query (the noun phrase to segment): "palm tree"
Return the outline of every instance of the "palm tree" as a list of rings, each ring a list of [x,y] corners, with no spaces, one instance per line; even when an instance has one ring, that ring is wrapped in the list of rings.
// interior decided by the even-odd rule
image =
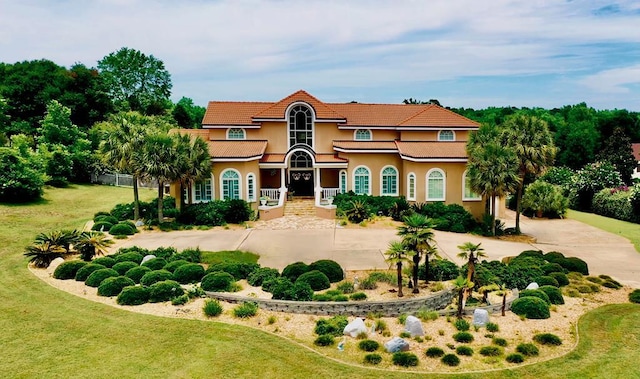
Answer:
[[[461,250],[457,257],[467,259],[467,281],[471,282],[475,280],[475,265],[477,262],[479,257],[486,257],[486,254],[484,253],[484,249],[480,247],[481,243],[475,244],[471,242],[467,242],[457,247]]]
[[[71,245],[75,244],[78,240],[81,234],[81,232],[77,230],[55,230],[48,233],[41,233],[36,236],[35,242],[39,243],[43,243],[47,242],[51,245],[56,245],[62,247],[65,251],[65,253],[71,253]]]
[[[473,288],[474,283],[465,278],[459,275],[453,282],[454,287],[457,293],[458,298],[457,305],[457,318],[462,318],[464,307],[464,293],[469,289]]]
[[[104,233],[95,231],[82,232],[75,246],[76,250],[80,253],[81,258],[85,261],[91,261],[95,255],[104,255],[107,251],[108,246],[112,245],[114,241],[108,238]]]
[[[180,184],[178,200],[179,202],[179,208],[182,204],[182,198],[183,188],[187,188],[187,203],[192,204],[192,193],[191,189],[193,184],[197,181],[209,177],[211,173],[212,165],[207,143],[201,138],[197,136],[193,138],[186,134],[177,134],[176,139],[177,148],[186,155],[187,159],[185,171],[180,174]]]
[[[503,140],[506,146],[512,147],[515,152],[518,162],[518,175],[516,201],[516,217],[515,232],[520,235],[520,222],[521,206],[525,177],[528,175],[540,176],[550,166],[553,164],[557,150],[554,144],[552,136],[545,121],[536,117],[522,114],[517,114],[508,118],[503,125]]]
[[[54,259],[61,257],[66,253],[66,250],[61,246],[53,244],[49,242],[43,242],[41,243],[35,243],[27,247],[26,248],[25,256],[30,257],[30,262],[34,264],[35,267],[41,268],[45,268],[49,266]]]
[[[423,255],[425,256],[428,276],[428,263],[430,254],[435,254],[436,250],[432,245],[434,242],[433,238],[434,236],[432,229],[434,226],[432,220],[423,215],[418,213],[414,213],[404,218],[404,224],[398,227],[398,235],[402,238],[402,242],[406,249],[413,252],[413,293],[419,293],[418,284],[418,268]]]
[[[395,264],[397,269],[398,293],[398,297],[403,297],[402,286],[402,267],[404,262],[410,262],[409,258],[412,254],[412,252],[406,250],[405,245],[400,241],[393,241],[389,243],[389,247],[385,254],[387,255],[386,261],[392,264]]]

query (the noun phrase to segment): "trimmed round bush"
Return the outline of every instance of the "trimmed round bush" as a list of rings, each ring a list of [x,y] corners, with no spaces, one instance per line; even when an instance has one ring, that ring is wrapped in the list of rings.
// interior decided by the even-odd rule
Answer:
[[[428,279],[427,276],[426,269],[425,265],[419,266],[419,278],[424,280],[426,279],[436,281],[445,281],[455,279],[459,275],[460,269],[456,264],[448,260],[444,259],[429,259],[429,266]]]
[[[333,336],[329,334],[325,334],[319,336],[315,339],[314,344],[318,346],[330,346],[334,344],[335,340]]]
[[[271,289],[272,299],[283,300],[304,301],[308,301],[313,298],[314,292],[308,283],[301,281],[293,284],[286,278],[279,277],[263,284],[263,288],[268,285]],[[274,284],[270,285],[272,281]]]
[[[207,269],[206,273],[216,272],[220,271],[229,273],[237,280],[246,279],[251,273],[259,268],[259,265],[254,263],[236,262],[223,262],[212,265]]]
[[[344,278],[344,272],[341,266],[336,262],[332,260],[319,260],[312,263],[308,266],[310,271],[316,270],[321,272],[325,274],[331,283],[341,282]]]
[[[564,273],[564,268],[557,263],[553,262],[551,263],[547,263],[543,265],[540,267],[543,272],[545,275],[549,275],[550,273],[557,272]]]
[[[584,275],[589,275],[588,265],[585,261],[579,258],[575,257],[570,257],[563,260],[559,260],[555,262],[560,264],[563,268],[570,272],[578,272]]]
[[[377,341],[371,340],[363,340],[358,343],[358,347],[359,349],[367,352],[371,352],[375,351],[379,349],[380,345]]]
[[[367,295],[363,292],[358,292],[350,295],[349,298],[354,301],[360,301],[365,300],[367,299]]]
[[[377,365],[377,364],[381,363],[382,359],[382,358],[379,354],[373,353],[371,354],[366,354],[364,357],[364,363],[367,364]]]
[[[121,275],[125,275],[128,271],[132,269],[132,268],[139,267],[135,262],[126,261],[124,262],[119,262],[113,265],[112,269],[116,271]]]
[[[469,346],[463,345],[456,347],[456,354],[463,356],[472,356],[474,352],[472,348]]]
[[[111,223],[112,225],[118,223],[118,219],[117,218],[110,215],[106,215],[102,214],[103,215],[98,215],[94,217],[94,223],[104,222]]]
[[[165,270],[157,270],[148,272],[142,276],[139,283],[145,286],[150,286],[160,281],[173,280],[173,274]]]
[[[107,221],[102,221],[98,222],[95,222],[91,229],[94,231],[96,231],[109,232],[111,228],[112,228],[114,224]]]
[[[303,262],[296,262],[291,264],[290,264],[283,269],[281,276],[285,277],[294,282],[296,281],[299,276],[309,271],[309,266]]]
[[[556,252],[551,252],[544,254],[544,259],[549,262],[554,263],[554,262],[557,263],[557,261],[565,259],[565,257],[562,253]]]
[[[309,284],[309,285],[314,291],[318,291],[330,288],[330,282],[327,276],[323,273],[317,270],[313,270],[305,273],[301,275],[297,278],[296,283],[300,282]]]
[[[430,347],[425,351],[425,355],[428,357],[433,358],[439,358],[443,356],[444,355],[444,351],[442,348],[438,347]]]
[[[160,270],[164,268],[167,264],[167,262],[164,258],[160,258],[156,257],[148,260],[141,264],[141,266],[149,267],[152,271]]]
[[[531,343],[522,343],[517,346],[516,349],[517,352],[520,353],[525,356],[538,356],[539,354],[539,350],[537,346]]]
[[[469,343],[473,341],[474,337],[471,333],[467,332],[459,332],[455,334],[454,333],[453,337],[456,342],[463,343]]]
[[[93,259],[91,263],[98,264],[102,265],[108,268],[112,268],[116,263],[115,259],[111,257],[102,257],[94,259]]]
[[[149,287],[150,291],[149,297],[149,301],[153,303],[168,301],[176,297],[183,295],[184,291],[178,282],[171,280],[163,280],[165,281],[160,281],[153,284]]]
[[[141,263],[144,257],[142,254],[135,252],[131,251],[131,252],[122,253],[115,256],[116,261],[119,262],[130,261],[139,264]]]
[[[147,267],[141,266],[135,266],[137,267],[133,267],[126,272],[125,275],[126,276],[133,280],[136,284],[140,283],[140,281],[143,276],[151,271],[152,270]],[[122,262],[120,263],[124,263],[126,262]]]
[[[119,276],[118,272],[112,269],[105,268],[95,271],[89,275],[84,284],[91,287],[99,287],[106,278]]]
[[[177,260],[167,263],[163,268],[163,269],[173,273],[177,268],[183,265],[192,263],[186,260]]]
[[[481,348],[480,347],[479,353],[484,356],[499,356],[503,354],[503,350],[501,347],[497,346],[485,346]]]
[[[560,287],[559,282],[554,278],[550,276],[542,276],[537,279],[537,284],[538,282],[539,286],[544,286],[548,285],[558,287]]]
[[[558,282],[559,286],[565,286],[569,284],[569,280],[566,274],[562,272],[553,272],[548,275],[553,278]]]
[[[147,303],[149,299],[150,290],[146,287],[138,286],[128,286],[123,288],[117,298],[117,303],[121,305],[139,305]]]
[[[513,301],[511,308],[512,311],[518,315],[523,316],[529,319],[546,319],[550,317],[549,304],[540,298],[538,297],[528,296],[519,298]]]
[[[126,223],[119,223],[114,225],[109,229],[109,233],[113,235],[131,235],[135,234],[136,230],[135,228],[131,227],[132,226]]]
[[[119,276],[115,277],[111,277],[104,279],[98,288],[97,294],[100,296],[104,296],[108,297],[115,296],[119,295],[124,288],[128,286],[134,286],[135,284],[131,279],[124,276]]]
[[[534,342],[536,342],[542,345],[553,345],[557,346],[562,344],[562,340],[557,336],[553,334],[549,333],[543,333],[541,334],[536,334],[533,338]]]
[[[524,357],[522,354],[516,353],[512,353],[508,355],[507,354],[506,360],[507,362],[512,363],[518,364],[524,362]]]
[[[262,267],[255,270],[247,277],[247,281],[249,285],[258,287],[262,285],[265,281],[276,278],[280,276],[279,271],[275,269],[267,267]]]
[[[204,304],[203,309],[204,314],[208,317],[214,317],[219,315],[223,312],[223,308],[219,301],[216,299],[206,299]]]
[[[89,263],[78,269],[75,276],[75,280],[78,281],[86,281],[86,280],[89,276],[91,274],[96,271],[101,269],[105,269],[106,267],[102,265]]]
[[[235,278],[231,274],[224,272],[215,272],[207,274],[203,277],[201,283],[201,287],[204,291],[223,292],[229,291],[231,284],[235,282]]]
[[[233,309],[233,313],[234,317],[241,318],[248,318],[252,317],[256,315],[258,310],[258,305],[253,302],[244,302],[238,306]]]
[[[200,264],[194,263],[190,263],[177,267],[173,274],[175,280],[182,284],[186,284],[199,282],[203,278],[205,274],[205,270]]]
[[[446,365],[449,366],[454,367],[459,365],[460,364],[460,360],[458,356],[454,354],[446,354],[441,358],[441,362]]]
[[[413,367],[418,365],[419,361],[418,357],[414,354],[409,352],[397,352],[392,354],[392,360],[393,364],[398,366],[405,367]]]
[[[562,293],[560,289],[554,286],[542,286],[538,288],[540,289],[539,290],[545,293],[548,297],[550,301],[550,304],[559,305],[561,305],[565,303]]]
[[[87,265],[87,262],[79,260],[70,261],[64,262],[57,267],[54,272],[53,277],[57,279],[63,280],[74,279],[79,269]]]
[[[629,294],[629,301],[633,303],[640,303],[640,289],[636,289]]]
[[[533,297],[537,297],[543,300],[548,304],[551,304],[550,300],[547,294],[544,292],[538,289],[532,290],[525,290],[527,289],[520,291],[519,296],[520,297],[527,297],[529,296]]]

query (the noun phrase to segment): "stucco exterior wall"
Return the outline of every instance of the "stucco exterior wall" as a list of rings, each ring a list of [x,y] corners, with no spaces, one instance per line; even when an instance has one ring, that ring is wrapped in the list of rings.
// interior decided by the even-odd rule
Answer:
[[[377,196],[381,196],[381,172],[384,167],[391,166],[395,167],[398,172],[398,195],[404,193],[404,188],[402,180],[402,160],[399,155],[394,153],[386,154],[360,153],[362,154],[348,154],[349,164],[347,171],[347,190],[355,190],[354,185],[354,173],[357,168],[361,166],[367,167],[370,172],[370,177],[371,195]]]

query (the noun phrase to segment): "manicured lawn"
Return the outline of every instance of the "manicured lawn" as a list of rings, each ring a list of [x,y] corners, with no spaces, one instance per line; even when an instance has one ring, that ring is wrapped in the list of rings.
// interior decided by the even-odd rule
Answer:
[[[205,251],[202,252],[202,262],[210,265],[227,261],[235,261],[243,263],[257,263],[260,257],[254,253],[236,250],[230,251],[219,251],[215,252]]]
[[[131,190],[111,187],[75,186],[68,189],[47,189],[44,201],[26,206],[0,205],[0,372],[1,378],[111,378],[115,377],[174,378],[197,378],[204,377],[227,378],[406,378],[420,375],[397,372],[386,372],[350,366],[336,362],[282,338],[249,328],[218,323],[155,317],[125,311],[82,299],[52,288],[29,273],[22,253],[24,246],[30,244],[37,233],[63,228],[80,228],[97,211],[110,209],[117,202],[131,202]],[[506,371],[461,375],[431,375],[426,377],[523,378],[593,378],[597,377],[630,378],[640,376],[640,305],[627,304],[599,308],[580,319],[580,347],[568,356],[537,365]],[[143,192],[144,200],[153,197],[154,192]],[[423,352],[415,352],[424,360]]]
[[[606,231],[623,236],[631,241],[634,245],[636,250],[640,253],[640,225],[615,219],[602,216],[596,214],[572,210],[568,210],[567,217],[587,224]]]

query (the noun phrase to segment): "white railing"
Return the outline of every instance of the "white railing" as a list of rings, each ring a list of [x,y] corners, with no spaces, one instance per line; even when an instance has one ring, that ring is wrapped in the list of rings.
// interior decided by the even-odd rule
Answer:
[[[328,198],[329,197],[335,197],[338,193],[342,192],[340,190],[340,188],[323,188],[322,191],[322,198],[323,200]]]
[[[261,189],[260,192],[260,197],[267,197],[270,201],[279,200],[280,194],[280,189]]]

